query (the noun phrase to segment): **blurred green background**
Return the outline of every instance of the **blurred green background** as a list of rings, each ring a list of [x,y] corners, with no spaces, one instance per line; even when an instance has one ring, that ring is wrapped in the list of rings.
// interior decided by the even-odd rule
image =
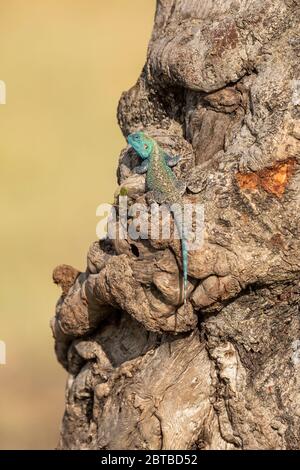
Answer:
[[[7,365],[0,365],[0,449],[25,449],[54,448],[58,440],[59,428],[64,406],[64,391],[66,373],[55,360],[49,321],[53,314],[60,291],[51,281],[52,270],[57,264],[68,263],[84,271],[87,248],[96,237],[95,231],[97,220],[95,213],[97,205],[103,202],[111,202],[116,186],[115,172],[118,155],[125,142],[116,122],[116,108],[121,92],[134,84],[143,66],[153,23],[156,0],[0,0],[0,79],[6,83],[7,90],[6,105],[0,105],[0,177],[1,245],[0,340],[5,341],[7,349]]]

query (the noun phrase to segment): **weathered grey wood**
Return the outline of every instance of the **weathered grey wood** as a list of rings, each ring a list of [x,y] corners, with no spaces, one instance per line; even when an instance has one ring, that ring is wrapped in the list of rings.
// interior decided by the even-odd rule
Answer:
[[[297,449],[300,445],[300,325],[299,310],[300,288],[299,160],[300,154],[299,36],[300,4],[299,0],[158,0],[154,28],[143,73],[134,87],[122,95],[118,110],[119,124],[125,134],[143,128],[170,154],[184,157],[174,171],[188,186],[185,202],[199,202],[205,205],[205,235],[203,247],[189,257],[189,297],[186,309],[180,306],[180,246],[179,242],[117,240],[113,243],[95,242],[89,250],[86,274],[65,266],[55,269],[54,278],[64,289],[52,323],[58,359],[69,372],[65,411],[59,448],[66,449]],[[137,162],[128,148],[121,152],[118,171],[119,183],[132,202],[147,200],[143,176],[132,174]]]

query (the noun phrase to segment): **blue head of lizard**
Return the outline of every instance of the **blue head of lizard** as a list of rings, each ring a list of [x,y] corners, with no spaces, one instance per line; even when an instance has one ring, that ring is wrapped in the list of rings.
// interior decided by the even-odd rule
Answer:
[[[148,137],[145,133],[140,131],[135,133],[130,134],[127,138],[128,143],[132,146],[137,153],[142,159],[146,159],[150,156],[153,149],[154,142],[152,138]]]

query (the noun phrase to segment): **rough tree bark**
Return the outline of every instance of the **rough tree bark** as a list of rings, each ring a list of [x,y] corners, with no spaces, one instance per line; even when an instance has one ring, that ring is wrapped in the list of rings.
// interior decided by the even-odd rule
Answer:
[[[94,242],[89,250],[86,272],[82,273],[68,266],[59,266],[54,272],[54,281],[61,284],[63,290],[52,325],[58,361],[69,371],[66,394],[66,403],[59,448],[66,449],[292,449],[300,448],[300,356],[299,313],[300,285],[299,163],[300,147],[299,36],[300,0],[158,0],[154,28],[144,69],[136,85],[121,97],[118,112],[119,123],[125,136],[132,131],[144,129],[171,154],[185,156],[174,172],[188,183],[184,201],[201,202],[205,208],[205,244],[189,258],[189,300],[186,310],[179,304],[180,248],[175,242],[160,244],[154,240],[123,240]],[[119,185],[126,188],[131,201],[145,201],[145,179],[132,171],[135,164],[131,149],[121,151],[118,170]]]

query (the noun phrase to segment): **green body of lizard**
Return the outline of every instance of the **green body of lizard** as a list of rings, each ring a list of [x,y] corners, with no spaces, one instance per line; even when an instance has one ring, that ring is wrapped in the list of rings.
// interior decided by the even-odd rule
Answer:
[[[170,206],[176,204],[180,206],[180,213],[177,211],[173,211],[175,222],[181,238],[182,254],[182,260],[184,292],[184,303],[186,303],[187,277],[188,261],[188,249],[187,238],[185,233],[182,213],[183,205],[182,200],[182,196],[186,189],[185,183],[177,179],[170,167],[175,165],[179,162],[179,157],[170,157],[161,149],[156,141],[142,132],[137,132],[129,135],[127,139],[129,144],[133,147],[142,160],[142,164],[135,169],[137,173],[147,173],[146,180],[148,188],[152,191],[154,200],[159,204],[166,203]]]

